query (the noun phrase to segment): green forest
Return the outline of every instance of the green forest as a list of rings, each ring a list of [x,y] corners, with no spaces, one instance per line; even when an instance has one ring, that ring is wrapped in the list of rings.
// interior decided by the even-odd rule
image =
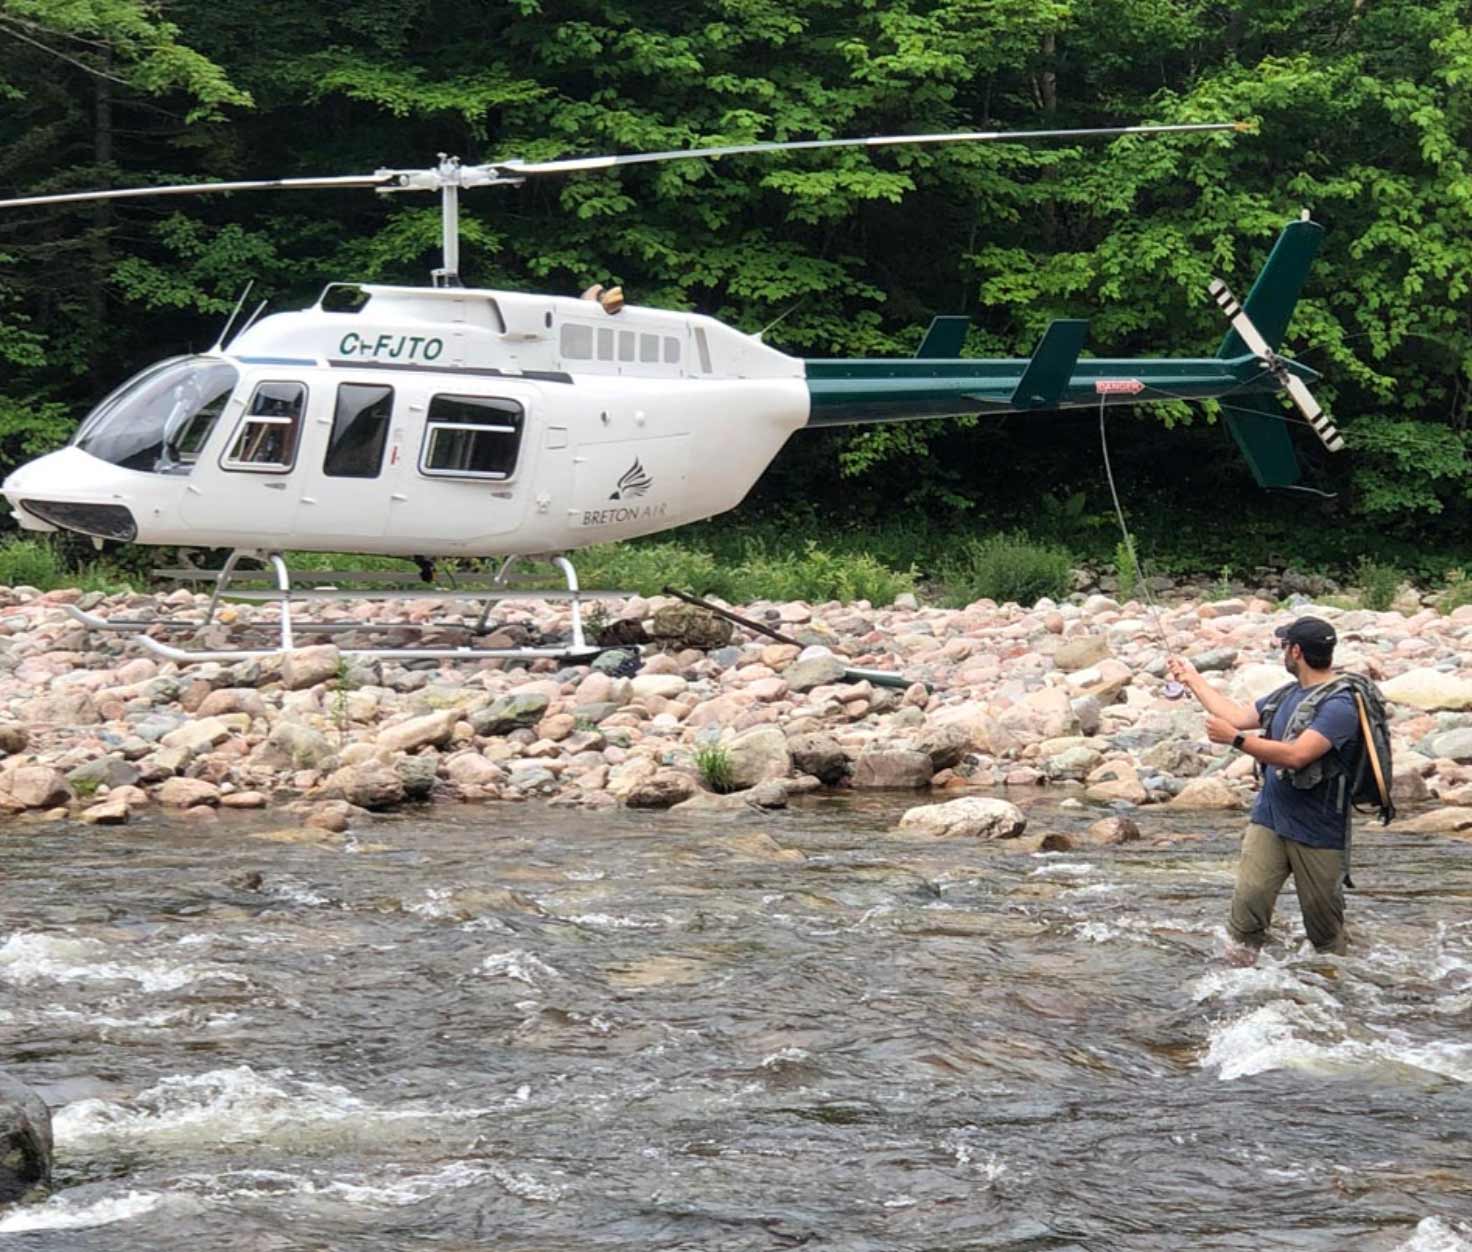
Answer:
[[[1472,354],[1472,31],[1465,6],[1445,0],[1301,0],[1223,5],[1194,0],[620,0],[359,0],[351,5],[271,5],[252,0],[0,0],[0,197],[190,181],[327,176],[431,165],[442,151],[473,162],[876,134],[1247,120],[1251,133],[845,150],[654,164],[464,193],[461,270],[467,285],[575,293],[592,282],[621,283],[630,301],[709,312],[800,357],[910,355],[934,313],[972,315],[966,356],[1027,355],[1051,318],[1090,317],[1089,351],[1101,355],[1211,354],[1225,330],[1205,287],[1215,273],[1245,291],[1281,226],[1307,208],[1328,233],[1285,346],[1325,376],[1315,391],[1344,434],[1348,451],[1330,458],[1303,429],[1294,434],[1309,484],[1333,498],[1260,492],[1209,404],[1123,408],[1111,420],[1110,451],[1132,525],[1157,567],[1208,572],[1266,562],[1341,570],[1366,552],[1430,579],[1467,562],[1472,472],[1467,423]],[[0,459],[6,468],[65,441],[94,401],[142,364],[212,343],[247,279],[277,309],[311,302],[327,281],[426,281],[439,256],[435,198],[317,190],[51,206],[0,212]],[[921,561],[959,536],[1022,530],[1098,558],[1117,544],[1094,414],[1046,414],[797,434],[729,526],[814,539],[885,530]]]

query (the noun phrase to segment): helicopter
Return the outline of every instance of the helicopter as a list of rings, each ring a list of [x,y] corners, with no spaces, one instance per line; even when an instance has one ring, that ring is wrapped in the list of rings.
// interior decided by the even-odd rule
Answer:
[[[1244,123],[1199,123],[1019,132],[982,131],[785,142],[468,166],[445,154],[430,169],[380,169],[369,175],[156,186],[0,200],[0,208],[146,196],[348,187],[440,193],[443,259],[429,286],[329,283],[311,307],[261,317],[262,305],[236,329],[243,297],[210,351],[161,360],[122,383],[87,414],[68,445],[19,467],[0,486],[21,528],[139,544],[227,549],[204,620],[209,623],[244,562],[259,562],[275,576],[275,590],[229,594],[280,601],[279,641],[273,647],[187,650],[141,632],[164,625],[198,629],[201,623],[110,620],[67,606],[89,628],[138,632],[143,646],[178,662],[272,656],[295,647],[290,602],[304,598],[381,598],[385,593],[294,589],[286,550],[412,557],[430,582],[436,558],[501,558],[473,633],[484,635],[493,603],[515,595],[517,559],[549,560],[562,572],[571,606],[571,640],[554,646],[500,649],[474,646],[344,649],[345,653],[406,659],[503,656],[581,658],[601,650],[585,636],[577,574],[566,553],[591,544],[637,538],[725,512],[742,500],[791,435],[805,428],[1232,397],[1225,421],[1260,486],[1292,487],[1299,472],[1278,397],[1284,393],[1331,451],[1343,444],[1307,387],[1319,374],[1277,352],[1323,232],[1306,214],[1284,228],[1243,304],[1217,279],[1210,288],[1230,327],[1213,358],[1083,358],[1087,320],[1055,319],[1027,359],[961,358],[967,317],[936,317],[913,359],[801,360],[704,314],[624,304],[620,289],[563,296],[463,287],[459,275],[459,195],[465,189],[641,163],[824,148],[1245,130]]]

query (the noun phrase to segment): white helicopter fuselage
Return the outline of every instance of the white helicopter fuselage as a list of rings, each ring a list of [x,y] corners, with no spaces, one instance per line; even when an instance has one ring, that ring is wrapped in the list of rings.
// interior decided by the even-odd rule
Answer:
[[[316,307],[261,319],[221,351],[164,361],[123,384],[85,419],[70,446],[16,469],[2,487],[21,526],[160,545],[476,556],[549,553],[644,535],[723,512],[737,505],[811,409],[803,363],[706,316],[629,306],[612,315],[594,300],[468,289],[364,286],[366,301],[355,312]]]

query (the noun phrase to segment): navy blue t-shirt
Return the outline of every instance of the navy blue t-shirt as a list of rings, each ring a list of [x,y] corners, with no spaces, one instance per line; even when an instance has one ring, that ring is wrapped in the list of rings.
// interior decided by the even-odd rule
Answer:
[[[1252,811],[1250,821],[1267,827],[1282,837],[1313,847],[1343,848],[1348,825],[1349,807],[1340,808],[1338,779],[1330,779],[1311,789],[1299,789],[1281,777],[1278,768],[1264,764],[1264,784]],[[1319,706],[1309,728],[1323,735],[1340,753],[1360,735],[1357,707],[1349,690],[1333,693]],[[1296,709],[1313,688],[1297,686],[1285,696],[1274,717],[1270,732],[1273,739],[1281,741]],[[1267,697],[1255,702],[1260,717]]]

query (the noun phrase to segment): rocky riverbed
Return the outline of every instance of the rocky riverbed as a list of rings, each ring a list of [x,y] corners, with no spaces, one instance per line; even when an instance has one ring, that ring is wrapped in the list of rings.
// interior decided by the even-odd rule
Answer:
[[[783,644],[660,599],[607,602],[604,638],[653,638],[642,653],[611,651],[589,665],[470,658],[450,662],[359,659],[321,643],[267,660],[179,665],[154,658],[127,636],[90,631],[65,612],[71,602],[105,617],[202,619],[207,598],[183,590],[158,597],[0,588],[0,811],[17,817],[121,824],[153,805],[213,823],[232,810],[279,809],[283,838],[331,838],[364,812],[418,803],[482,804],[540,798],[575,807],[756,811],[784,806],[793,793],[825,787],[914,790],[917,806],[967,801],[905,823],[919,837],[955,834],[1046,841],[1012,805],[1046,788],[1101,810],[1088,838],[1113,843],[1137,838],[1133,808],[1243,810],[1253,789],[1251,760],[1207,743],[1196,702],[1169,698],[1163,670],[1167,650],[1185,657],[1236,698],[1258,697],[1287,680],[1271,638],[1272,627],[1308,611],[1334,621],[1341,637],[1337,664],[1375,678],[1393,704],[1397,799],[1417,814],[1401,826],[1453,834],[1472,831],[1472,611],[1372,612],[1250,598],[1179,602],[1151,610],[1098,594],[1026,607],[980,601],[962,609],[856,604],[747,604],[740,613],[796,640]],[[501,604],[488,647],[566,637],[568,606],[532,599]],[[356,619],[445,624],[414,640],[459,643],[475,609],[458,619],[430,600],[356,605]],[[222,622],[171,640],[206,648],[276,620],[276,608],[229,606]],[[341,621],[344,606],[320,605],[297,615],[298,637],[309,638],[313,614]],[[894,674],[899,685],[847,680],[853,667]],[[722,795],[707,785],[713,759],[725,774]]]

